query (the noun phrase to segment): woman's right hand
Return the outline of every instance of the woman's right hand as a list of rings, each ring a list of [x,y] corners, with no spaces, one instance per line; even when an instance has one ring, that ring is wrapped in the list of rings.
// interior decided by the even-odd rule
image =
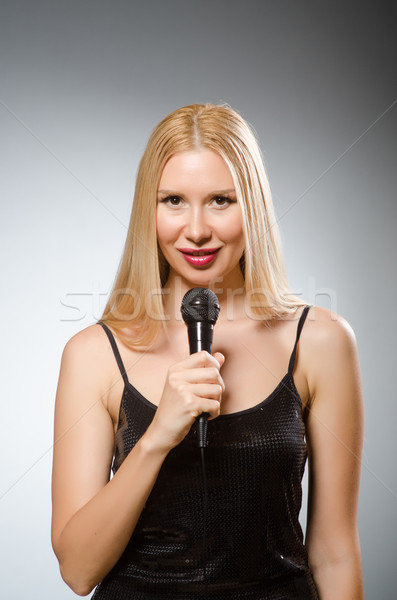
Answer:
[[[219,352],[212,355],[205,351],[200,351],[173,365],[169,368],[161,399],[152,422],[144,436],[151,439],[155,447],[166,450],[170,450],[181,442],[189,431],[196,418],[203,413],[209,413],[209,419],[217,417],[220,413],[220,401],[225,388],[223,380],[220,374],[220,369],[226,358]]]

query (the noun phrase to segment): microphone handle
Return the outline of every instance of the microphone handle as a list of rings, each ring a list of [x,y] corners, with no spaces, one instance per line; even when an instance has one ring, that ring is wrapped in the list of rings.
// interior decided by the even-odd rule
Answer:
[[[211,354],[212,352],[212,343],[214,326],[212,323],[195,322],[188,325],[188,331],[189,349],[191,354],[204,350]],[[197,430],[198,444],[201,449],[207,446],[207,439],[208,413],[203,413],[196,419],[197,425]]]
[[[211,354],[212,352],[212,345],[214,325],[210,323],[195,322],[188,325],[188,331],[189,349],[191,354],[204,350]]]

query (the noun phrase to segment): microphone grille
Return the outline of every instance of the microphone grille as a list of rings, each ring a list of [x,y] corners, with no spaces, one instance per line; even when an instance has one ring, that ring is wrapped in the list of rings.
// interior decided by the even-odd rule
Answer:
[[[186,324],[197,322],[207,322],[213,324],[216,322],[218,317],[220,308],[218,299],[216,295],[213,291],[206,288],[201,288],[200,287],[191,289],[184,295],[181,306],[182,317]]]

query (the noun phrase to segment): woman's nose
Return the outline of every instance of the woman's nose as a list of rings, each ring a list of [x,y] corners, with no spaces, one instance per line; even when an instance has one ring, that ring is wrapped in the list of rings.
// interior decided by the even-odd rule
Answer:
[[[207,221],[205,213],[205,209],[201,207],[192,208],[189,212],[188,218],[185,230],[185,234],[187,238],[191,240],[195,243],[203,242],[211,237],[211,229]]]

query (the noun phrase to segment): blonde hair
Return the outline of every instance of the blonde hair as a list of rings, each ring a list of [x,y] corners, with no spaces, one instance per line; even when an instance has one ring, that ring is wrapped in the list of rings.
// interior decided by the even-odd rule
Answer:
[[[129,227],[121,262],[111,294],[101,319],[115,329],[123,342],[132,347],[144,347],[154,341],[166,319],[164,312],[161,291],[168,277],[168,265],[157,243],[156,228],[156,209],[158,184],[164,167],[168,159],[175,153],[192,150],[209,149],[219,154],[224,160],[231,172],[235,185],[237,198],[241,207],[246,243],[244,254],[240,262],[245,282],[245,292],[250,298],[259,294],[263,301],[259,304],[252,303],[252,309],[256,316],[265,320],[286,316],[305,302],[292,295],[288,285],[270,189],[261,154],[254,132],[245,120],[227,105],[195,104],[175,110],[160,122],[151,135],[139,166]]]

